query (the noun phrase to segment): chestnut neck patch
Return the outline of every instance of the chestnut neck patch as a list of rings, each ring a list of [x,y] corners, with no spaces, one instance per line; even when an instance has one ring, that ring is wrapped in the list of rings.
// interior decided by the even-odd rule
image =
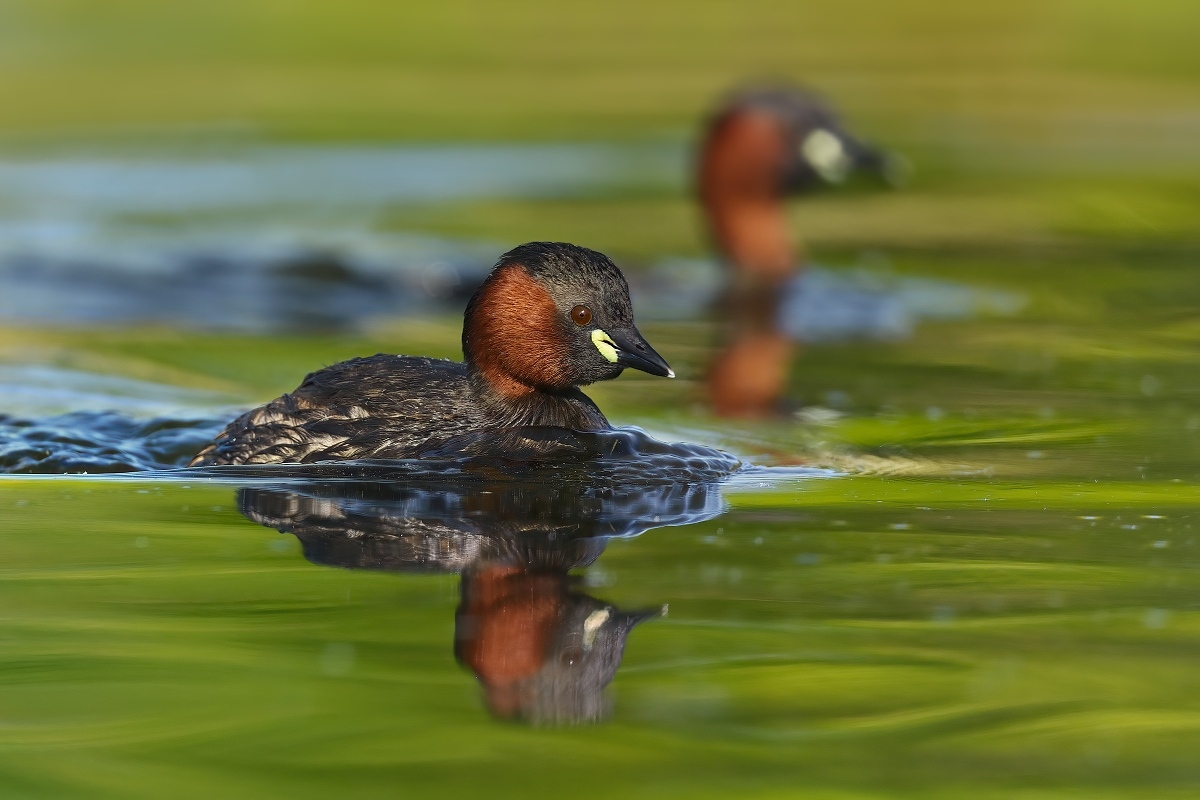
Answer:
[[[782,194],[782,176],[788,155],[786,132],[778,120],[763,112],[732,112],[713,127],[701,157],[699,188],[702,202],[714,237],[724,253],[739,270],[766,275],[785,275],[790,273],[796,257],[793,244],[788,235],[786,215]]]
[[[468,306],[464,335],[464,355],[496,392],[507,399],[519,399],[539,390],[560,391],[571,387],[567,360],[569,353],[557,307],[549,292],[520,265],[510,264],[493,271]]]

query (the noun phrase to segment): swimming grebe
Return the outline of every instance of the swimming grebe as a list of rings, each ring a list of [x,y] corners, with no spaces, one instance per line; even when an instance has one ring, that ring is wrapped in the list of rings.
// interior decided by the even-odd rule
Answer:
[[[308,375],[297,389],[235,419],[190,465],[297,463],[365,458],[403,458],[418,455],[423,447],[459,435],[523,426],[552,426],[584,431],[609,429],[609,422],[594,403],[576,387],[617,377],[627,366],[663,377],[675,377],[667,363],[653,350],[635,327],[628,286],[620,270],[604,254],[571,244],[538,242],[522,245],[503,255],[466,306],[462,341],[465,362],[384,354],[348,360]]]
[[[893,186],[903,179],[904,162],[868,146],[849,134],[831,109],[816,96],[796,87],[752,88],[732,94],[709,122],[699,154],[698,194],[714,242],[732,271],[724,308],[729,327],[721,352],[712,361],[707,380],[709,397],[715,411],[722,416],[760,416],[772,413],[785,384],[795,342],[776,324],[787,281],[802,268],[805,258],[802,248],[788,233],[785,200],[789,196],[844,183],[855,170],[875,172]]]

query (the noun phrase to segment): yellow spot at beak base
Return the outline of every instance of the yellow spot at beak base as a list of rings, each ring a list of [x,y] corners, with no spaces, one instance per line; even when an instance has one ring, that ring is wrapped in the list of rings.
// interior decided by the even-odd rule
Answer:
[[[584,634],[583,638],[584,650],[587,651],[591,650],[602,627],[609,618],[611,614],[610,609],[606,608],[594,611],[584,620],[583,627]]]
[[[591,339],[593,343],[602,356],[608,361],[612,363],[617,363],[618,357],[618,352],[615,344],[606,332],[600,329],[591,332]]]

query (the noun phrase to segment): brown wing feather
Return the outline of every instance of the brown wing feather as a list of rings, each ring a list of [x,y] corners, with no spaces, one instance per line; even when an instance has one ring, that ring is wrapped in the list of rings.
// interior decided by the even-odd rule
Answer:
[[[380,354],[346,361],[308,375],[297,389],[238,417],[216,439],[193,459],[191,466],[288,462],[299,463],[331,459],[400,457],[430,437],[430,431],[444,431],[450,435],[477,427],[480,423],[469,396],[469,386],[464,365],[444,360]]]

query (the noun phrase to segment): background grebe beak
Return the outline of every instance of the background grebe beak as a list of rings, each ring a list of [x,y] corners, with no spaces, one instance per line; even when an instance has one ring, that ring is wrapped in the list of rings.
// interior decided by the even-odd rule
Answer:
[[[671,378],[676,376],[667,363],[645,340],[635,327],[631,326],[625,329],[608,331],[608,335],[616,350],[616,363],[622,366],[637,369],[653,375]]]
[[[911,163],[904,156],[876,148],[872,146],[859,143],[853,154],[855,170],[874,174],[887,186],[894,189],[905,188],[913,171]]]

